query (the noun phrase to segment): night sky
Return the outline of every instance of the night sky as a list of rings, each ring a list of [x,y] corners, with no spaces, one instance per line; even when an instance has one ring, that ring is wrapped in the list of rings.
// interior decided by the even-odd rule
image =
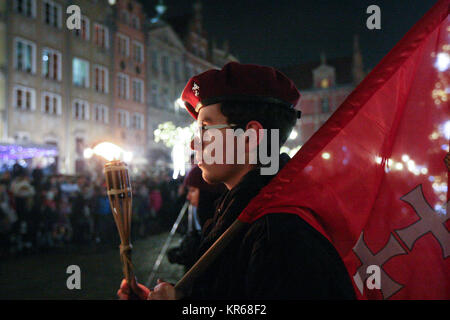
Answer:
[[[353,33],[359,35],[365,70],[373,68],[402,37],[438,0],[332,0],[202,0],[203,8],[203,22],[209,39],[214,38],[220,46],[224,39],[229,39],[231,53],[244,63],[254,63],[281,67],[319,60],[321,50],[330,58],[352,56]],[[193,0],[163,0],[167,8],[165,16],[169,17],[182,15],[192,12]],[[381,30],[367,30],[366,25],[366,8],[373,3],[381,8]],[[157,0],[142,0],[150,16],[154,16]]]

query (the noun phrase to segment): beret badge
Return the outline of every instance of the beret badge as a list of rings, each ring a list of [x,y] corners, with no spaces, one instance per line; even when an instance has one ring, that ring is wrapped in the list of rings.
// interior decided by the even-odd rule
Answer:
[[[192,91],[193,91],[195,96],[198,97],[199,95],[199,91],[200,87],[197,85],[198,84],[194,82],[193,84]]]

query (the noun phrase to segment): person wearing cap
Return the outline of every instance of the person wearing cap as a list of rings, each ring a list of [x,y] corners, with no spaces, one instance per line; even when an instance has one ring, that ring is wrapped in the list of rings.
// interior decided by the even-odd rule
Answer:
[[[168,251],[168,258],[170,263],[176,263],[184,265],[186,272],[196,261],[198,247],[200,243],[200,232],[206,221],[210,222],[213,215],[215,207],[214,203],[221,195],[225,191],[225,187],[221,184],[207,184],[202,177],[202,171],[198,166],[194,166],[189,172],[184,181],[184,186],[187,190],[186,198],[193,208],[192,219],[188,219],[188,224],[187,232],[179,246]]]
[[[278,145],[275,151],[280,170],[290,158],[285,153],[278,156],[280,146],[285,143],[301,113],[294,108],[301,97],[293,82],[275,68],[232,62],[227,64],[220,70],[209,70],[191,78],[181,94],[187,110],[198,123],[200,133],[192,142],[203,178],[209,183],[222,183],[229,189],[219,200],[211,223],[203,228],[198,258],[213,244],[236,219],[247,205],[275,175],[262,174],[264,165],[259,151],[263,143]],[[186,298],[195,299],[355,299],[354,292],[347,270],[333,245],[299,216],[280,212],[266,215],[252,223],[244,232],[232,240],[205,272],[195,279],[191,291]],[[214,161],[204,161],[203,154],[218,139],[217,135],[212,139],[205,138],[210,132],[223,132],[222,158],[226,160],[244,156],[245,162]],[[148,299],[175,299],[175,290],[172,284],[158,280],[157,287],[145,292]],[[228,130],[240,130],[246,133],[256,131],[256,140],[244,135],[244,150],[226,147],[239,137],[227,135]],[[128,287],[125,283],[118,292],[125,299]],[[279,135],[277,140],[270,139],[274,133]],[[131,286],[138,289],[136,283]],[[256,156],[256,164],[252,161]]]

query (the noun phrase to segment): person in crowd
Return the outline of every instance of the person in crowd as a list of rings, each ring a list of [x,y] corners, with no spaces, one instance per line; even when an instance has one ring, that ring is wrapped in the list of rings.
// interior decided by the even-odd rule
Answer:
[[[189,213],[187,231],[179,246],[168,251],[168,256],[169,262],[184,265],[186,272],[195,263],[198,249],[200,245],[201,237],[200,231],[203,226],[205,221],[213,217],[215,202],[225,190],[222,184],[215,185],[206,183],[202,177],[201,169],[197,166],[194,166],[184,180],[184,186],[187,190],[186,198],[192,207]]]

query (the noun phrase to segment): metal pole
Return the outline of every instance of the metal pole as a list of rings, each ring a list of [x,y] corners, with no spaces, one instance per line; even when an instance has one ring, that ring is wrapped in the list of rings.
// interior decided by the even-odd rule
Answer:
[[[168,236],[154,265],[151,273],[146,283],[146,286],[149,287],[154,279],[155,276],[158,270],[162,260],[175,233],[189,205],[189,201],[186,201],[181,210],[170,232],[169,236]]]

